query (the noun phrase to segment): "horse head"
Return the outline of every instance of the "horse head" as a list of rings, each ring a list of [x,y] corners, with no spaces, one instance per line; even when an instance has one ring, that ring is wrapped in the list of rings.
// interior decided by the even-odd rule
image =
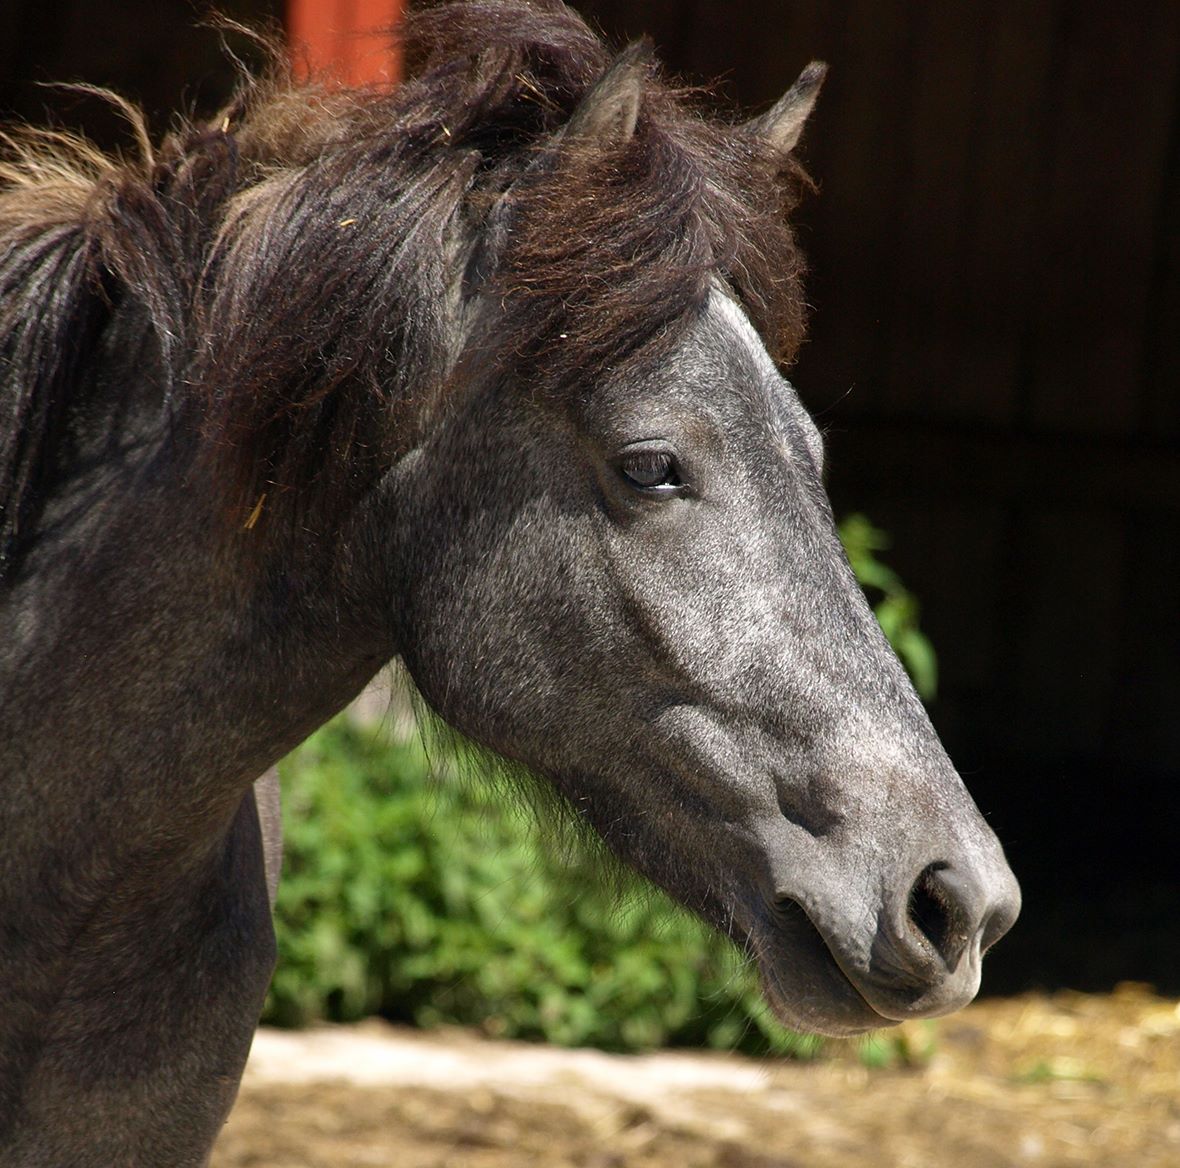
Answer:
[[[748,192],[780,185],[823,73],[812,66],[776,107],[711,150],[661,106],[642,47],[621,55],[500,194],[464,247],[459,312],[463,325],[446,402],[388,478],[399,530],[389,553],[401,653],[422,693],[443,718],[477,741],[545,776],[625,861],[746,947],[757,961],[769,999],[785,1022],[835,1034],[956,1010],[977,992],[982,954],[1015,920],[1020,894],[996,839],[973,804],[866,602],[843,553],[823,485],[824,441],[769,350],[788,357],[800,327],[797,260],[788,236],[778,240],[768,292],[749,273],[763,256]],[[748,167],[746,181],[709,173],[709,163]],[[777,291],[786,301],[777,314],[766,307]]]

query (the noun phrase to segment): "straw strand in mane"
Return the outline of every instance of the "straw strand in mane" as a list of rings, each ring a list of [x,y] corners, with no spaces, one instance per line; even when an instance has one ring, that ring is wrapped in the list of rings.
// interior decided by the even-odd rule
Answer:
[[[184,125],[151,154],[139,115],[131,114],[142,148],[134,161],[111,159],[59,134],[20,139],[0,174],[0,540],[9,545],[29,520],[53,467],[52,450],[84,385],[97,340],[116,312],[138,313],[150,335],[163,402],[230,470],[235,506],[249,506],[259,493],[348,505],[414,440],[415,422],[444,386],[457,355],[464,275],[487,240],[488,217],[499,217],[499,244],[485,275],[504,310],[484,359],[496,361],[530,392],[585,392],[617,363],[643,348],[654,359],[702,303],[710,279],[728,279],[779,359],[790,360],[802,336],[801,263],[784,218],[798,181],[756,136],[702,115],[691,97],[647,71],[635,133],[617,145],[561,133],[579,103],[613,58],[606,46],[568,8],[539,0],[466,0],[421,12],[405,28],[411,78],[394,92],[338,92],[290,83],[280,65],[269,78],[247,79],[231,105],[205,125]]]

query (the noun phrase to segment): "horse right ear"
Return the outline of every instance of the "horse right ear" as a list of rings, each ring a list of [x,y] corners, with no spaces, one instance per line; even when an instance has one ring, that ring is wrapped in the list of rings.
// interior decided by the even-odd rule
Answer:
[[[652,43],[645,38],[631,44],[619,55],[581,101],[561,134],[563,140],[594,141],[606,146],[621,146],[633,136],[638,122],[644,86],[649,74],[653,52]]]
[[[633,43],[623,50],[586,94],[563,127],[558,130],[551,141],[551,148],[565,143],[592,142],[610,148],[624,145],[634,134],[638,122],[644,86],[650,71],[654,48],[646,38]],[[516,186],[551,163],[553,153],[542,150],[515,182],[505,190],[487,216],[484,232],[467,263],[463,286],[469,291],[481,287],[495,268],[506,240]]]

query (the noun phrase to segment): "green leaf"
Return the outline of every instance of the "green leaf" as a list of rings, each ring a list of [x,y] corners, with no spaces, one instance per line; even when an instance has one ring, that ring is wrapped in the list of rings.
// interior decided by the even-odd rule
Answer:
[[[910,676],[919,695],[927,702],[936,696],[938,677],[936,656],[932,646],[919,627],[919,606],[915,597],[908,591],[895,571],[876,557],[875,552],[886,550],[890,545],[889,536],[874,527],[864,515],[854,513],[844,518],[837,527],[855,577],[865,591],[879,624]]]

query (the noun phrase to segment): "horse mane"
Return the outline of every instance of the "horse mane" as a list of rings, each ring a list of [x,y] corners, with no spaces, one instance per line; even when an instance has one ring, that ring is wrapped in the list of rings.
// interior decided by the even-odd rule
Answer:
[[[647,66],[638,120],[630,139],[617,143],[565,138],[559,132],[614,57],[602,40],[558,0],[456,0],[414,15],[403,30],[409,78],[396,89],[349,91],[293,81],[279,49],[265,76],[244,76],[232,101],[210,121],[184,121],[153,149],[140,113],[123,104],[139,146],[131,157],[109,156],[66,134],[31,130],[13,136],[0,167],[0,556],[29,526],[70,411],[85,392],[99,337],[117,312],[139,313],[152,333],[165,407],[192,420],[202,449],[225,462],[233,505],[314,494],[330,505],[348,506],[414,439],[414,421],[445,388],[456,359],[452,322],[462,274],[494,208],[506,209],[509,225],[489,276],[504,308],[482,357],[535,393],[585,392],[627,359],[656,357],[703,303],[711,282],[728,281],[778,359],[790,361],[803,335],[802,264],[785,218],[801,173],[742,128],[703,114],[697,94],[676,88]]]

